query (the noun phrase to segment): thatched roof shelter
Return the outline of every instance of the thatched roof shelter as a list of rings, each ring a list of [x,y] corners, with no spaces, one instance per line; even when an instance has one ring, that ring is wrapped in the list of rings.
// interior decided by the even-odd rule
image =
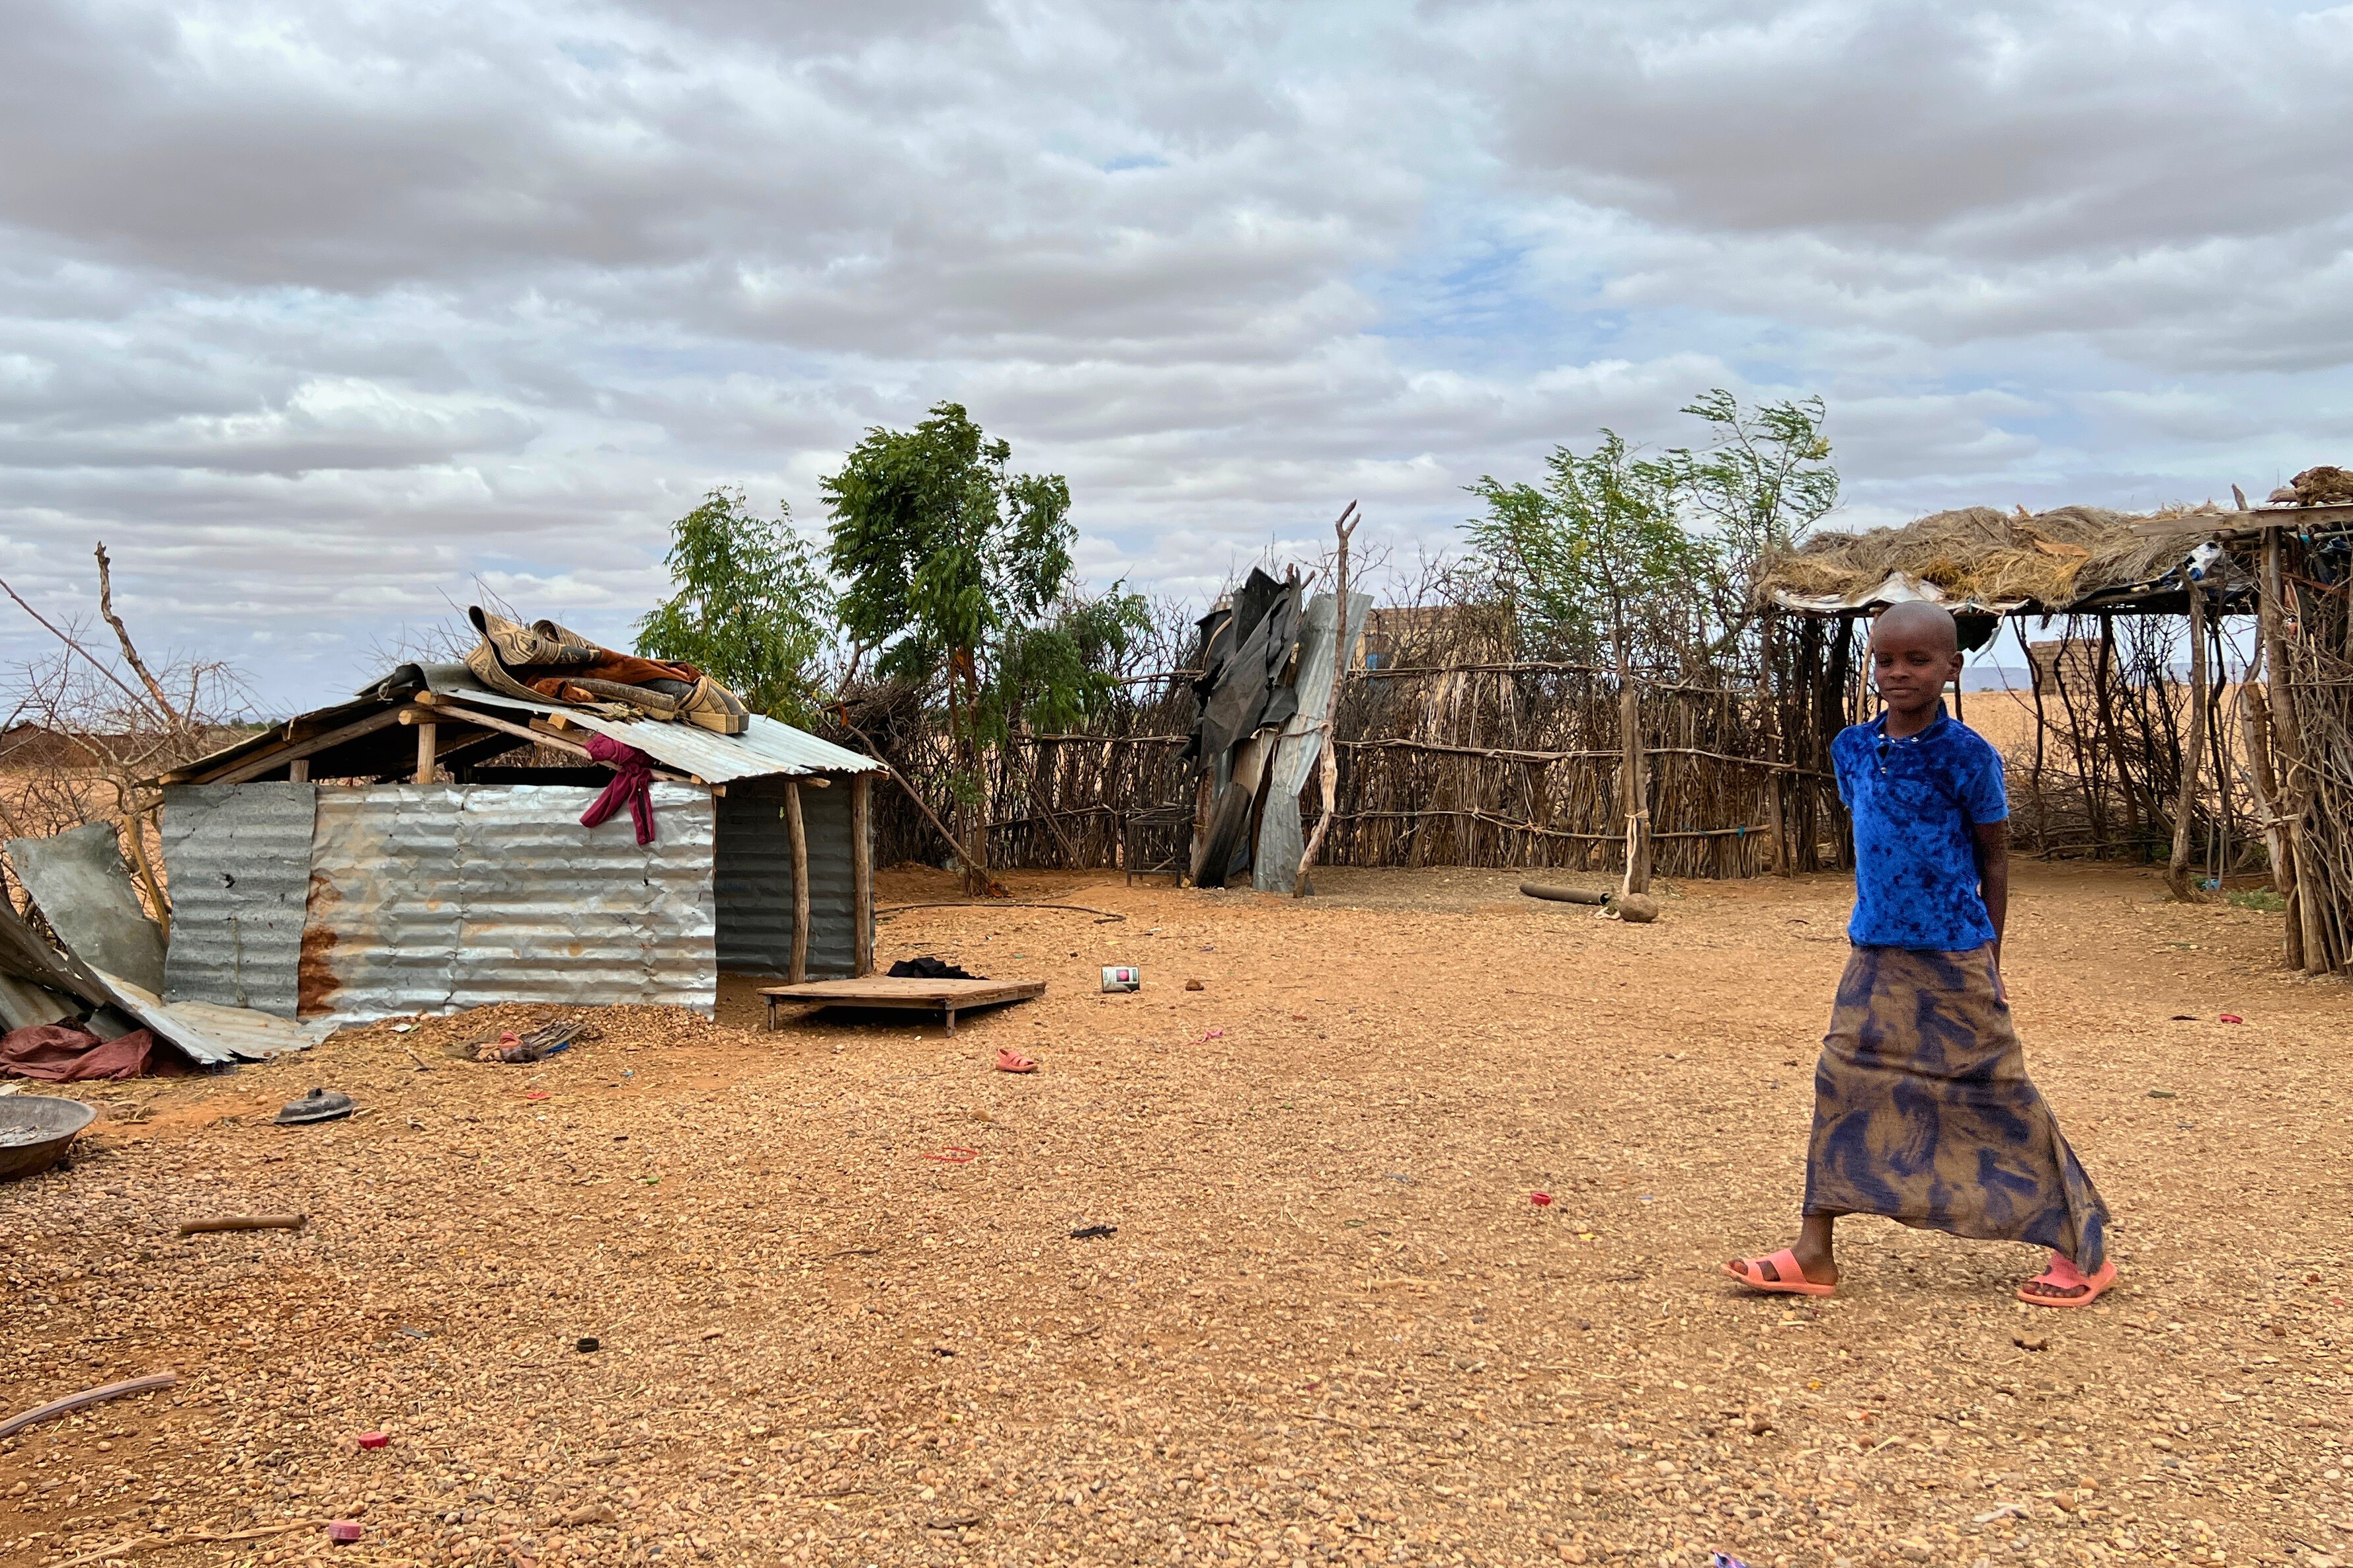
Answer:
[[[1979,507],[1936,512],[1908,524],[1856,533],[1823,532],[1765,560],[1760,572],[1757,596],[1767,606],[1804,614],[1845,616],[1915,598],[1939,602],[1961,614],[1999,615],[2101,611],[2182,615],[2187,554],[2200,541],[2229,530],[2248,514],[2207,507],[2137,514],[2073,505],[2036,514]],[[2225,612],[2253,587],[2242,572],[2225,581]]]

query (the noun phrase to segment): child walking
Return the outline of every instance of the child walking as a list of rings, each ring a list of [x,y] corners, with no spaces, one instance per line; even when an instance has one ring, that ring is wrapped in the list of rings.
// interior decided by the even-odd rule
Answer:
[[[1876,722],[1846,728],[1832,744],[1838,785],[1853,824],[1858,900],[1848,931],[1852,946],[1820,1060],[1800,1238],[1793,1248],[1724,1266],[1725,1272],[1757,1290],[1827,1296],[1834,1291],[1833,1225],[1841,1215],[1868,1214],[1967,1237],[2026,1242],[2052,1249],[2049,1268],[2017,1289],[2021,1300],[2060,1309],[2087,1306],[2116,1282],[2116,1267],[2105,1257],[2107,1210],[2026,1071],[2000,969],[2008,894],[2007,807],[1999,753],[1982,738],[1946,716],[1940,693],[1962,668],[1954,617],[1935,605],[1906,602],[1879,616],[1871,637],[1872,669],[1887,710]]]

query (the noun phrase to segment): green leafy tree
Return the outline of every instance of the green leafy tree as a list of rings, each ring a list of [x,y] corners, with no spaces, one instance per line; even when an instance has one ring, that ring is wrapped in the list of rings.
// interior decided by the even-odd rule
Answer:
[[[1002,741],[1016,723],[1062,725],[1104,700],[1103,673],[1146,622],[1142,599],[1117,593],[1095,601],[1073,595],[1069,487],[1062,477],[1013,472],[1009,444],[988,438],[960,405],[943,402],[910,431],[872,428],[820,488],[831,515],[829,561],[843,584],[839,620],[859,657],[874,652],[878,673],[937,688],[958,763],[951,781],[966,849],[987,865],[983,747]]]
[[[1121,693],[1121,676],[1129,654],[1151,626],[1148,601],[1116,584],[1103,596],[1069,596],[1050,619],[1036,626],[1012,628],[1003,640],[995,668],[995,689],[986,710],[995,735],[1003,736],[1007,723],[1017,721],[1034,731],[1056,731],[1084,729],[1104,719]]]
[[[1746,412],[1730,392],[1715,387],[1682,409],[1710,426],[1712,439],[1701,451],[1677,447],[1662,456],[1681,510],[1693,517],[1716,542],[1719,570],[1712,585],[1719,649],[1742,634],[1753,619],[1752,595],[1759,565],[1768,553],[1791,547],[1839,502],[1840,484],[1824,429],[1827,407],[1820,396],[1761,405]]]
[[[1569,660],[1611,661],[1619,669],[1673,662],[1683,654],[1675,630],[1690,624],[1689,606],[1718,568],[1715,545],[1681,526],[1675,511],[1675,471],[1665,460],[1638,458],[1621,436],[1604,428],[1599,444],[1588,454],[1556,447],[1540,483],[1506,483],[1488,475],[1468,489],[1487,502],[1486,514],[1465,524],[1465,532],[1493,590],[1513,614],[1525,651]]]
[[[672,543],[665,558],[676,591],[637,626],[637,651],[644,657],[691,663],[735,691],[754,711],[788,722],[809,723],[821,689],[821,659],[828,640],[834,595],[813,552],[790,528],[788,510],[773,521],[752,513],[741,490],[712,489],[699,507],[671,524]]]

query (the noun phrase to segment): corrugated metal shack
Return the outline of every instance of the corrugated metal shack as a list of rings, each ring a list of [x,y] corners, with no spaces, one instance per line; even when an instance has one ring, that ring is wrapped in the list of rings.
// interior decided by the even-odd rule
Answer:
[[[712,1013],[721,972],[791,979],[865,975],[872,967],[873,906],[868,793],[878,762],[757,715],[739,736],[653,720],[625,721],[487,690],[460,665],[404,665],[353,700],[302,715],[166,776],[162,842],[174,915],[165,965],[165,999],[246,1007],[290,1017],[353,1020],[509,1002],[678,1005]],[[591,733],[622,742],[653,760],[654,843],[638,846],[626,810],[593,829],[578,821],[613,774],[586,755]],[[575,754],[577,767],[483,765],[530,744]]]

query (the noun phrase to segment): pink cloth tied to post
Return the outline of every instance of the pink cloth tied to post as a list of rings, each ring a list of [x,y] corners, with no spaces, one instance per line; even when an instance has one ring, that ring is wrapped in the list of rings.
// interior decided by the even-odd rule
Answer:
[[[656,835],[650,795],[650,759],[646,752],[599,733],[591,733],[586,744],[590,760],[614,767],[616,774],[579,820],[584,826],[595,827],[614,815],[626,801],[635,827],[638,846],[653,844]]]

